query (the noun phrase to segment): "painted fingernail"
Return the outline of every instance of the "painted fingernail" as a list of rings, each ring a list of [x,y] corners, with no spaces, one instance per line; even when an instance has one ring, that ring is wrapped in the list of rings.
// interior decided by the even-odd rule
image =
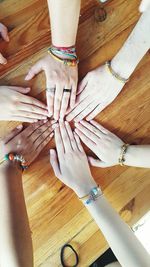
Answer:
[[[51,139],[54,135],[54,133],[51,133],[50,136]]]

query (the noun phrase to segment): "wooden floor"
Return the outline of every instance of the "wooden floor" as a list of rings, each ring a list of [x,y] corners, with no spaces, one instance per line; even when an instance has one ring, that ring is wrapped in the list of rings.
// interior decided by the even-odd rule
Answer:
[[[78,200],[73,192],[65,186],[61,184],[54,175],[51,167],[49,163],[49,148],[56,146],[52,142],[43,152],[23,177],[25,194],[32,234],[34,249],[35,267],[56,267],[61,266],[60,261],[60,249],[66,242],[70,242],[78,252],[80,256],[80,267],[87,267],[101,254],[105,251],[108,246],[104,238],[83,205]],[[4,43],[0,42],[0,47],[4,52],[8,59],[8,63],[5,67],[0,66],[0,84],[4,85],[8,84],[13,85],[32,85],[32,95],[40,99],[45,100],[45,79],[44,74],[41,74],[29,83],[25,82],[24,78],[27,71],[32,64],[44,55],[50,43],[50,35],[48,13],[46,0],[5,0],[0,2],[0,21],[6,24],[10,31],[11,42],[4,49]],[[111,0],[104,5],[107,13],[107,19],[103,22],[98,22],[95,18],[95,10],[101,6],[96,0],[82,0],[82,6],[78,36],[78,51],[80,58],[80,79],[90,70],[101,64],[112,57],[122,45],[124,41],[133,28],[139,17],[138,7],[140,0]],[[141,144],[150,143],[150,57],[149,53],[147,53],[133,75],[131,80],[125,87],[122,92],[109,108],[105,109],[97,118],[98,121],[122,138],[125,142]],[[149,210],[150,202],[150,170],[146,169],[122,167],[116,166],[116,167],[104,169],[93,168],[92,171],[97,182],[101,185],[103,190],[108,199],[125,220],[131,225],[135,222]],[[18,123],[10,122],[0,122],[0,136],[4,135]],[[66,256],[68,264],[72,264],[73,256],[69,250]]]

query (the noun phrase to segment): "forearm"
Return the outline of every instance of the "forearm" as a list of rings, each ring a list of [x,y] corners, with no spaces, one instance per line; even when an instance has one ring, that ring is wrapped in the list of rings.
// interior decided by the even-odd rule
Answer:
[[[119,261],[122,267],[128,267],[126,266],[135,267],[148,267],[149,265],[149,261],[150,259],[148,254],[145,250],[141,244],[137,239],[132,231],[128,226],[119,216],[115,210],[113,209],[104,196],[100,196],[96,201],[94,201],[88,205],[86,205],[86,207],[96,222],[100,229],[104,235],[111,248]]]
[[[132,32],[123,46],[117,54],[113,59],[111,65],[112,63],[112,68],[121,76],[125,78],[129,78],[140,61],[149,49],[150,47],[150,9],[147,10],[147,11],[142,14],[138,22]]]
[[[53,0],[47,0],[48,2],[51,26],[52,37],[52,41],[53,45],[57,46],[68,47],[74,45],[75,45],[79,18],[80,8],[80,4],[81,0]]]
[[[125,165],[129,166],[140,167],[146,168],[150,168],[150,145],[132,145],[128,147],[125,157]]]
[[[0,204],[0,264],[1,267],[32,267],[33,265],[32,243],[28,220],[24,198],[23,192],[22,181],[22,172],[16,166],[8,165],[8,163],[5,163],[0,166],[0,197],[1,195]]]

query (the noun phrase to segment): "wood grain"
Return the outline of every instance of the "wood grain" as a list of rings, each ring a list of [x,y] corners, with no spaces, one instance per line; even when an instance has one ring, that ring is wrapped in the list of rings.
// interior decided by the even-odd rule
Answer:
[[[49,147],[55,147],[54,141],[48,145],[26,173],[23,178],[26,201],[29,216],[34,248],[34,253],[35,267],[56,267],[60,266],[60,250],[64,243],[69,242],[73,245],[80,255],[80,267],[87,267],[99,256],[107,249],[108,245],[98,228],[88,213],[72,191],[65,186],[55,177],[49,162]],[[45,78],[44,73],[40,74],[30,82],[26,82],[24,78],[29,68],[40,58],[45,55],[47,48],[50,43],[50,29],[47,5],[45,0],[6,0],[0,2],[0,21],[5,23],[9,28],[11,41],[7,46],[1,41],[0,48],[8,58],[8,63],[5,67],[0,65],[0,85],[20,85],[24,86],[29,85],[32,87],[32,95],[45,102]],[[78,52],[80,56],[80,62],[79,71],[80,79],[90,70],[103,63],[114,56],[132,30],[139,17],[138,7],[140,2],[139,0],[132,1],[128,0],[109,1],[103,5],[95,0],[83,0],[82,4],[77,43]],[[131,80],[124,88],[115,101],[100,114],[96,118],[100,123],[118,135],[125,141],[130,143],[145,144],[150,142],[149,131],[150,133],[150,79],[149,70],[150,60],[149,53],[147,53],[132,76]],[[149,210],[150,202],[150,171],[146,169],[116,167],[104,169],[92,168],[92,173],[96,180],[102,187],[106,196],[113,206],[118,211],[125,221],[132,225]],[[5,136],[18,122],[0,122],[0,137]],[[95,18],[95,10],[100,7],[104,7],[107,12],[107,19],[102,22],[97,22]],[[68,264],[72,264],[74,259],[70,251],[67,251],[66,258]]]

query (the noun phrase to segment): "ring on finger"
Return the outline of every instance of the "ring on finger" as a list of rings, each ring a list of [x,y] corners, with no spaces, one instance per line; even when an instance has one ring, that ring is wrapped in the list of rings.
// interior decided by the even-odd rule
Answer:
[[[50,88],[46,88],[46,91],[49,93],[55,93],[56,89],[56,87],[52,87]]]
[[[65,88],[64,87],[63,92],[67,92],[70,93],[72,90],[72,88]]]

